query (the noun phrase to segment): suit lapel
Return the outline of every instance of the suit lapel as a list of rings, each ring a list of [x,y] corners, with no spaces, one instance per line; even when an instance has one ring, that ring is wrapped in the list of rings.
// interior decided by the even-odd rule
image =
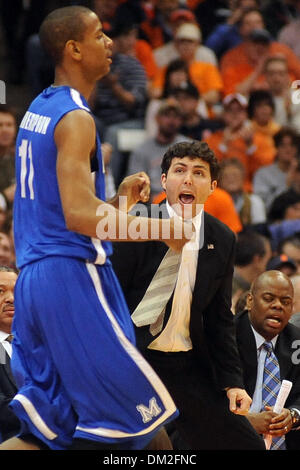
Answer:
[[[2,344],[0,344],[0,348],[2,348],[5,356],[5,361],[3,365],[2,363],[2,370],[3,370],[5,375],[6,375],[7,380],[11,383],[11,385],[15,387],[16,386],[15,383],[12,373],[10,363],[10,358]]]
[[[252,330],[248,316],[248,312],[246,310],[236,318],[237,342],[244,371],[244,379],[246,388],[249,394],[252,396],[254,392],[256,383],[257,369],[257,351],[255,337]]]

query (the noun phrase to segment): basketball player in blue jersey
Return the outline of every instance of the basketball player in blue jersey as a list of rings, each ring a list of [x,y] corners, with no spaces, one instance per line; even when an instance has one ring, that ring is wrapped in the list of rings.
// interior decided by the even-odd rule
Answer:
[[[13,328],[14,337],[12,367],[19,391],[10,405],[22,424],[21,438],[32,435],[51,449],[143,449],[162,426],[177,415],[176,407],[162,382],[135,348],[135,339],[129,313],[109,259],[111,252],[111,241],[121,238],[124,242],[132,240],[129,228],[134,218],[118,208],[119,196],[127,196],[127,211],[140,200],[146,201],[149,196],[149,179],[143,172],[124,179],[114,200],[109,203],[104,202],[105,187],[100,143],[87,101],[97,81],[110,71],[112,41],[103,33],[101,23],[95,13],[84,7],[75,6],[54,10],[43,22],[40,31],[41,42],[55,62],[55,82],[33,101],[21,122],[16,145],[16,173],[17,185],[14,208],[15,246],[18,266],[21,270],[15,290],[15,316]],[[160,219],[158,239],[165,241],[173,249],[179,251],[188,239],[176,239],[173,225],[167,240],[162,236],[169,221]],[[112,218],[116,223],[116,234],[110,234],[108,242],[101,223]],[[139,217],[139,222],[144,229],[149,229],[151,221]],[[96,169],[92,179],[91,165]]]

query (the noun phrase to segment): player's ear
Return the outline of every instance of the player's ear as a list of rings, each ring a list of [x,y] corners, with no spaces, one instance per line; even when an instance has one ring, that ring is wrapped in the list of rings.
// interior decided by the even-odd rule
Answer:
[[[73,40],[69,40],[65,45],[65,49],[68,54],[75,60],[80,60],[81,58],[81,52],[80,45],[77,41]]]

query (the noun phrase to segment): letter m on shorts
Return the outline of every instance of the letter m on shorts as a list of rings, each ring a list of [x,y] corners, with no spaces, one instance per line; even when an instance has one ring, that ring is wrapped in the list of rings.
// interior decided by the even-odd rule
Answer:
[[[156,401],[155,397],[152,397],[149,402],[149,407],[145,406],[146,405],[141,404],[136,407],[139,412],[141,415],[144,423],[146,423],[152,420],[152,418],[157,416],[161,413],[161,409],[158,405]]]

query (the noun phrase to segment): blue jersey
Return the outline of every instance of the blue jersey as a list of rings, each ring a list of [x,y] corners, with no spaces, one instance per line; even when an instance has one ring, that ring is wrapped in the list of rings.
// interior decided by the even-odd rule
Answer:
[[[21,268],[34,261],[50,256],[64,256],[82,259],[90,262],[104,264],[107,255],[111,254],[111,244],[67,230],[61,202],[56,172],[57,152],[54,136],[56,126],[63,116],[72,111],[80,109],[90,112],[88,105],[78,91],[67,86],[54,87],[50,86],[41,93],[31,104],[21,122],[16,143],[16,191],[14,205],[14,236],[17,262],[17,266]],[[105,201],[105,190],[104,167],[102,160],[100,141],[97,134],[96,153],[98,168],[95,177],[95,193],[98,198]]]

